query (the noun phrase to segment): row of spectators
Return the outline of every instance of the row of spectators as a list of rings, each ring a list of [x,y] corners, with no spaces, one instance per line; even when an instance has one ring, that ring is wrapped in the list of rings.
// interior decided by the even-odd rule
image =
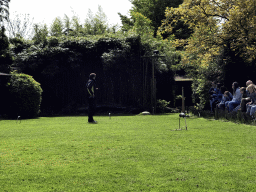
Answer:
[[[212,86],[209,91],[210,96],[210,100],[211,112],[216,106],[216,108],[224,110],[226,109],[229,113],[230,112],[241,110],[242,112],[246,112],[248,114],[253,118],[255,118],[256,106],[256,87],[252,81],[249,79],[246,83],[246,87],[239,87],[239,85],[236,81],[232,83],[232,88],[233,92],[231,93],[224,87],[219,83],[212,82]]]

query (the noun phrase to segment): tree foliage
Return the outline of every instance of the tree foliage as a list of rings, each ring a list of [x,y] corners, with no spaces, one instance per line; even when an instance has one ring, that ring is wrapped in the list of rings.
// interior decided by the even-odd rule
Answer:
[[[6,20],[8,20],[9,14],[9,6],[10,0],[0,0],[0,26],[1,26],[3,25],[3,21]]]
[[[11,39],[12,44],[11,49],[14,59],[13,66],[18,67],[23,73],[28,74],[34,77],[36,81],[40,83],[44,91],[42,103],[42,111],[48,113],[55,112],[59,112],[72,106],[77,105],[81,106],[87,104],[85,86],[88,76],[92,71],[98,74],[97,82],[100,92],[97,99],[99,104],[111,104],[125,106],[132,106],[141,107],[143,104],[143,98],[145,94],[148,98],[151,94],[150,89],[152,68],[147,66],[155,64],[157,83],[157,99],[173,100],[173,79],[172,66],[173,62],[177,63],[176,55],[174,50],[169,42],[160,38],[154,38],[154,30],[151,20],[139,12],[131,12],[134,19],[133,25],[125,32],[117,31],[115,26],[111,28],[108,25],[106,16],[100,6],[96,15],[89,11],[88,17],[84,23],[80,22],[78,15],[70,18],[65,14],[63,18],[55,18],[52,24],[49,28],[45,25],[34,25],[34,36],[31,41],[15,38]],[[143,56],[152,55],[153,50],[160,50],[161,55],[167,55],[152,62],[150,59],[144,63]],[[143,84],[144,78],[147,85],[147,91],[143,92]],[[166,85],[170,88],[166,92]],[[146,78],[142,76],[146,74]]]
[[[59,17],[55,18],[55,19],[50,27],[50,34],[51,36],[55,36],[58,37],[62,35],[63,33],[64,28],[62,20],[60,17]]]
[[[22,72],[33,76],[37,81],[41,83],[44,93],[42,105],[42,110],[49,112],[59,112],[71,103],[78,105],[86,105],[87,101],[85,96],[86,92],[85,86],[88,76],[91,72],[95,72],[98,77],[97,82],[100,92],[97,99],[99,104],[112,104],[124,106],[134,106],[138,107],[142,106],[143,90],[142,82],[143,78],[142,76],[143,72],[141,56],[155,49],[147,44],[144,44],[139,36],[119,37],[89,36],[91,37],[75,37],[67,36],[55,37],[47,37],[47,45],[28,43],[27,48],[16,54],[15,61],[15,65],[20,67]],[[167,93],[163,85],[171,85],[173,77],[169,71],[170,68],[163,69],[157,68],[158,81],[164,83],[159,83],[158,90],[164,90],[167,96]],[[162,95],[158,95],[159,99],[171,100]],[[150,85],[150,79],[148,79],[148,85]]]
[[[17,14],[17,12],[13,18],[14,19],[8,19],[5,26],[6,26],[6,31],[9,38],[22,37],[22,38],[31,39],[33,35],[33,18],[31,19],[29,15],[30,14]]]
[[[186,39],[175,39],[171,41],[174,46],[179,49],[182,56],[181,67],[186,69],[187,73],[195,79],[194,83],[194,87],[200,87],[200,90],[193,91],[199,95],[204,104],[206,97],[202,98],[203,93],[208,86],[208,82],[213,80],[221,82],[227,87],[229,87],[233,81],[237,81],[241,84],[252,78],[256,71],[255,68],[256,43],[255,35],[256,25],[255,8],[256,2],[248,0],[184,0],[183,4],[176,8],[168,8],[166,11],[166,17],[158,34],[172,33],[177,23],[181,21],[188,25],[193,32],[190,38]]]
[[[0,73],[9,73],[10,71],[10,65],[11,65],[13,61],[9,50],[10,47],[8,39],[6,35],[5,34],[5,29],[2,25],[2,27],[0,27]],[[9,98],[8,99],[6,85],[8,80],[8,76],[1,76],[0,79],[0,88],[1,92],[0,97],[0,114],[5,111],[6,102]]]
[[[165,19],[165,11],[167,7],[173,7],[175,8],[179,6],[183,1],[184,0],[130,0],[133,6],[131,10],[131,12],[136,12],[140,13],[152,21],[151,25],[153,28],[154,32],[154,36],[156,36],[156,33],[158,29],[161,25],[163,19]]]
[[[236,58],[239,57],[246,63],[254,63],[256,51],[255,42],[255,21],[255,1],[245,0],[247,1],[239,0],[218,0],[220,1],[212,0],[185,0],[183,4],[177,8],[168,8],[166,11],[166,21],[163,23],[164,31],[172,32],[176,23],[180,20],[184,21],[194,32],[191,38],[187,40],[182,40],[178,39],[172,43],[177,47],[184,47],[182,63],[186,66],[195,66],[197,72],[201,70],[207,70],[209,66],[213,64],[224,52],[228,52],[226,60],[230,63]],[[224,68],[226,62],[222,63]]]
[[[131,12],[132,16],[134,19],[135,20],[134,25],[132,29],[132,31],[141,36],[145,36],[146,38],[151,37],[152,39],[153,35],[154,31],[153,32],[153,27],[151,26],[151,22],[153,22],[142,14],[138,12]]]
[[[47,45],[47,39],[46,39],[49,33],[48,28],[46,24],[42,26],[43,25],[35,24],[33,28],[34,32],[34,35],[32,39],[33,40],[35,44],[39,44],[41,43],[45,45],[46,43]]]
[[[89,8],[88,15],[88,16],[85,22],[84,26],[85,34],[92,35],[98,35],[106,33],[108,28],[107,17],[103,10],[101,6],[98,6],[98,10],[95,16]]]
[[[6,35],[5,34],[5,28],[2,26],[0,29],[0,72],[9,73],[10,71],[10,66],[12,62],[12,58],[9,51],[9,41]]]

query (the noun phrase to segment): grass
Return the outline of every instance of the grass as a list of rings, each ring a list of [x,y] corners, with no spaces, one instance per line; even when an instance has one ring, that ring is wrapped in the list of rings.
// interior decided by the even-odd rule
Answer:
[[[168,115],[142,116],[114,116],[110,118],[106,116],[99,116],[95,118],[100,124],[87,124],[87,117],[65,117],[43,118],[30,120],[14,121],[0,120],[0,191],[16,192],[43,191],[72,191],[76,192],[87,191],[176,191],[256,191],[256,174],[255,170],[256,156],[256,144],[255,139],[256,127],[247,125],[196,118],[187,118],[188,130],[176,131],[179,127],[179,118],[177,113]],[[181,123],[183,126],[185,120],[181,119]]]

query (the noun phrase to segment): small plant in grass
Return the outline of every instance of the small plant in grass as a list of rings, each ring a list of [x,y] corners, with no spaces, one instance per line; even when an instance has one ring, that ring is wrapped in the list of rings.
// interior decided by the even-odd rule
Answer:
[[[168,107],[170,103],[170,101],[168,102],[169,101],[159,99],[158,101],[157,99],[157,112],[163,113],[168,111]]]

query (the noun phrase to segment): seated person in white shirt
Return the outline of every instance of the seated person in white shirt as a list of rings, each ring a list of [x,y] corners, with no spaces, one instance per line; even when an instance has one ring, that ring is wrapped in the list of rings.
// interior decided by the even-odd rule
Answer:
[[[233,99],[231,101],[227,101],[225,104],[226,108],[227,108],[228,112],[232,112],[234,108],[236,108],[239,104],[240,106],[242,95],[242,93],[241,95],[239,84],[237,82],[233,82],[232,86],[233,92]]]

